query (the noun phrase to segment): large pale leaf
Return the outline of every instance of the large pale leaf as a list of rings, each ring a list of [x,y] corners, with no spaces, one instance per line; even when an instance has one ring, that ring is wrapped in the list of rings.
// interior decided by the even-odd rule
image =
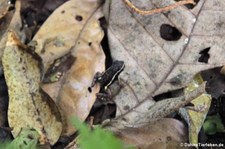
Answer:
[[[80,118],[80,120],[84,121],[88,115],[91,108],[96,98],[96,93],[99,92],[99,86],[97,85],[92,89],[92,93],[87,90],[90,85],[96,72],[103,72],[105,68],[105,56],[100,44],[104,34],[100,26],[98,19],[103,16],[98,0],[85,0],[81,1],[77,0],[72,0],[65,3],[53,12],[53,13],[43,25],[39,31],[32,40],[37,42],[35,51],[42,57],[45,69],[46,71],[53,62],[53,61],[67,54],[71,55],[69,59],[74,57],[75,61],[70,68],[64,71],[62,76],[58,82],[43,85],[43,88],[60,107],[63,118],[64,126],[63,134],[72,134],[75,130],[70,121],[73,116]]]
[[[127,144],[134,146],[139,149],[155,148],[159,149],[168,148],[176,148],[176,147],[181,148],[183,147],[179,144],[187,142],[187,130],[184,125],[179,121],[174,119],[166,118],[165,118],[138,128],[128,128],[130,127],[120,130],[111,130],[116,134],[117,134],[119,138],[125,142]]]
[[[225,44],[224,39],[225,29],[223,25],[225,20],[224,7],[224,1],[218,0],[210,1],[200,0],[196,6],[190,10],[183,6],[177,8],[167,12],[150,15],[138,15],[125,5],[122,0],[112,0],[106,4],[109,4],[106,18],[108,18],[108,35],[111,52],[113,59],[117,59],[125,61],[126,67],[119,77],[122,88],[118,95],[114,97],[118,107],[116,116],[121,118],[128,123],[135,123],[138,117],[144,113],[148,115],[149,109],[154,103],[152,97],[159,94],[186,86],[197,72],[214,67],[225,65]],[[135,5],[142,9],[153,9],[157,7],[165,7],[176,2],[173,0],[163,0],[137,1],[131,0]],[[182,36],[173,41],[164,40],[159,33],[165,28],[164,24],[174,27],[180,32]],[[208,54],[210,58],[205,62],[201,62],[200,58],[203,53]],[[166,104],[161,108],[165,111],[164,115],[168,114],[171,110],[167,110]],[[152,120],[143,117],[146,122]],[[184,101],[175,101],[179,103]],[[155,109],[156,114],[158,109]]]
[[[2,62],[3,62],[4,73],[6,81],[8,88],[9,97],[8,118],[9,126],[13,128],[12,134],[15,138],[19,134],[22,128],[32,128],[36,130],[41,136],[40,140],[41,144],[46,143],[54,144],[58,139],[60,135],[62,130],[62,126],[60,116],[56,106],[46,94],[41,90],[39,86],[41,78],[40,62],[38,62],[38,56],[33,53],[33,55],[31,54],[32,52],[19,41],[14,32],[10,31],[8,34],[8,38],[7,40],[6,47],[4,50]]]

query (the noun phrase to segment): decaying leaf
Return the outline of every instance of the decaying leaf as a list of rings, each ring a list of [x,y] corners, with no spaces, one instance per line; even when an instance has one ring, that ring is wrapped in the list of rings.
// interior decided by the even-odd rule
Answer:
[[[6,46],[4,50],[2,62],[3,62],[4,74],[5,76],[9,94],[9,99],[8,116],[9,126],[13,128],[12,134],[15,138],[19,134],[22,128],[32,128],[36,130],[40,135],[40,143],[42,144],[47,143],[54,144],[58,139],[61,133],[62,129],[61,119],[56,106],[52,100],[40,89],[39,85],[41,80],[40,63],[37,59],[41,59],[31,51],[20,42],[13,31],[9,31]]]
[[[61,72],[63,68],[58,72],[62,73],[57,82],[43,85],[43,88],[60,107],[62,116],[64,119],[63,134],[72,134],[75,130],[70,121],[73,116],[80,118],[81,121],[85,120],[96,98],[96,93],[99,92],[99,85],[96,85],[90,93],[87,88],[90,86],[96,72],[103,72],[105,68],[105,56],[100,44],[104,34],[100,26],[98,19],[103,16],[98,0],[86,0],[82,1],[76,0],[72,0],[65,3],[53,12],[53,13],[43,25],[39,31],[32,40],[37,42],[35,51],[42,57],[45,69],[46,70],[51,68],[53,61],[58,66],[59,63],[56,61],[62,59],[65,55],[69,55],[68,62],[71,58],[75,59],[71,67],[63,72]]]
[[[122,119],[128,123],[135,123],[136,118],[144,114],[148,115],[149,109],[154,103],[152,97],[156,95],[184,87],[192,80],[194,75],[200,71],[224,65],[225,63],[225,55],[224,51],[225,45],[224,39],[225,29],[223,25],[225,20],[224,7],[224,1],[218,0],[212,1],[200,0],[196,6],[192,9],[187,9],[185,6],[179,7],[168,12],[144,16],[135,13],[130,9],[120,0],[113,0],[109,3],[107,16],[109,25],[108,30],[108,35],[111,52],[113,59],[124,60],[126,66],[119,78],[121,83],[122,89],[115,98],[118,107],[117,112],[117,117]],[[146,8],[151,9],[167,6],[175,2],[174,0],[163,0],[137,1],[131,0],[133,4],[142,9]],[[143,117],[142,121],[152,121],[146,117]],[[169,112],[166,105],[164,105],[165,112]],[[160,109],[155,108],[155,114]],[[170,113],[164,113],[165,115]]]
[[[9,5],[8,0],[1,0],[0,3],[0,19],[1,23],[0,26],[1,30],[0,34],[0,38],[2,38],[2,34],[3,35],[5,30],[7,29],[9,24],[12,17],[12,12],[9,12],[8,10],[10,6],[10,3]]]
[[[0,0],[0,19],[2,19],[7,13],[10,6],[10,2],[7,0]]]
[[[8,29],[13,29],[16,33],[22,40],[23,42],[24,40],[24,33],[21,29],[22,27],[22,23],[20,15],[21,6],[21,2],[19,1],[17,1],[15,5],[15,12],[13,13],[12,11],[7,13],[7,15],[3,18],[2,18],[4,23],[2,23],[0,27],[1,27],[0,40],[1,38],[0,43],[0,57],[2,57],[6,42],[7,42],[7,33]],[[0,59],[1,62],[3,60],[1,59]]]
[[[183,116],[187,123],[189,127],[189,142],[193,144],[197,144],[198,142],[198,136],[203,124],[206,117],[211,104],[212,99],[210,95],[206,94],[202,94],[202,95],[191,101],[191,103],[195,106],[191,107],[181,108],[180,110],[180,114]],[[188,86],[185,90],[186,93],[190,92],[195,89],[199,87],[199,85],[203,82],[202,78],[199,74],[195,76],[194,79]]]
[[[78,39],[80,38],[81,32],[86,24],[92,17],[97,19],[102,16],[96,16],[96,12],[100,6],[97,0],[90,1],[86,0],[87,1],[81,1],[73,0],[68,2],[67,2],[54,11],[52,15],[48,18],[34,37],[32,40],[36,42],[35,51],[42,57],[45,68],[49,68],[49,65],[53,63],[53,61],[59,58],[69,52],[74,45],[78,43]],[[93,28],[97,28],[99,23],[94,21],[92,25]],[[96,36],[96,41],[98,41],[99,36]],[[91,44],[91,41],[86,41]],[[102,34],[99,35],[101,38]],[[102,14],[97,14],[100,15]]]
[[[182,148],[182,146],[180,146],[180,142],[181,143],[187,142],[187,131],[183,123],[177,120],[168,118],[165,118],[160,120],[146,125],[138,128],[130,128],[130,127],[120,130],[112,130],[119,138],[123,140],[124,143],[134,146],[139,149],[146,149],[155,148],[160,149],[171,148]]]

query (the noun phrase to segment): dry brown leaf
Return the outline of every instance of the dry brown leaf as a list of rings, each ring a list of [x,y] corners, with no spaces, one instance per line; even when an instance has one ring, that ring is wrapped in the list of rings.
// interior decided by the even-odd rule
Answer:
[[[1,25],[1,29],[0,40],[1,38],[0,45],[0,57],[2,57],[6,42],[7,42],[7,33],[8,29],[13,29],[23,42],[25,39],[24,34],[22,30],[21,31],[22,25],[22,23],[20,14],[21,6],[21,2],[19,1],[17,1],[15,5],[15,12],[13,13],[12,11],[7,13],[7,15],[3,18],[2,18],[4,23],[2,24]],[[0,61],[2,61],[1,58]]]
[[[4,50],[2,61],[3,63],[4,73],[6,80],[9,96],[8,118],[9,126],[13,129],[12,133],[15,138],[20,132],[22,128],[32,128],[36,130],[41,136],[40,141],[41,144],[49,143],[53,145],[58,139],[62,131],[62,126],[61,122],[60,115],[56,106],[46,94],[41,90],[39,85],[41,80],[40,58],[31,51],[24,46],[18,39],[13,31],[9,31],[6,46]]]
[[[194,8],[189,10],[184,5],[168,12],[144,16],[136,14],[130,9],[120,0],[113,0],[108,3],[106,14],[108,19],[108,35],[111,52],[113,59],[124,60],[126,67],[119,77],[122,88],[118,95],[114,98],[118,106],[117,113],[117,117],[122,119],[128,123],[135,123],[139,116],[144,114],[148,115],[149,107],[154,106],[153,96],[173,90],[183,88],[192,80],[194,75],[200,71],[224,65],[225,63],[225,51],[224,53],[225,44],[224,39],[225,29],[223,25],[225,18],[224,10],[225,2],[220,0],[210,1],[200,0]],[[138,8],[145,9],[160,8],[171,4],[175,2],[174,0],[163,0],[137,1],[131,0]],[[173,31],[174,27],[181,33],[181,37],[170,41],[163,39],[160,34],[160,30],[164,30],[169,26],[168,34]],[[169,111],[166,103],[160,111],[165,111],[164,115],[167,115]],[[210,56],[207,62],[199,60],[205,54]],[[152,120],[144,117],[143,117],[143,122]],[[155,114],[160,109],[155,108]],[[179,103],[184,101],[175,101]]]
[[[187,129],[182,122],[181,122],[177,120],[168,118],[165,118],[160,120],[138,128],[128,128],[130,127],[120,130],[113,130],[113,131],[124,143],[129,145],[134,146],[139,149],[157,148],[158,149],[169,148],[169,146],[173,148],[177,147],[182,148],[182,146],[180,146],[180,142],[181,143],[187,142],[187,137],[188,139],[187,133]]]
[[[88,0],[82,1],[76,0],[72,0],[67,2],[54,11],[53,13],[43,25],[38,33],[34,37],[33,41],[37,41],[36,52],[42,57],[46,70],[53,61],[69,53],[76,59],[69,71],[63,73],[63,75],[58,82],[43,85],[43,89],[49,94],[60,107],[62,116],[64,119],[63,134],[68,135],[72,134],[75,130],[70,121],[73,115],[81,119],[80,120],[84,121],[88,115],[96,97],[96,93],[100,91],[98,85],[93,88],[91,93],[87,90],[90,85],[96,72],[103,72],[105,68],[105,56],[100,44],[104,34],[101,28],[98,20],[102,15],[100,5],[97,0]]]
[[[4,18],[7,13],[10,6],[10,2],[7,0],[0,0],[0,20],[1,18],[2,20],[3,16]]]
[[[80,34],[86,24],[93,16],[92,16],[99,7],[99,4],[97,0],[89,1],[88,0],[84,1],[73,0],[65,3],[53,12],[51,16],[47,19],[35,36],[34,35],[33,41],[37,42],[36,44],[35,51],[42,57],[45,68],[47,69],[51,63],[58,58],[59,58],[67,53],[73,48],[75,44],[77,44]],[[92,42],[87,40],[87,42],[91,43]],[[98,39],[98,37],[96,37],[96,42]],[[100,17],[99,15],[97,18]],[[98,25],[97,23],[96,26]]]

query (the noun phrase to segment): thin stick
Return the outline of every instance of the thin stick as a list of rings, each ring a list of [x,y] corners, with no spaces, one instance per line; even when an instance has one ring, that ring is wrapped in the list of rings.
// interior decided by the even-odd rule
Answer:
[[[156,13],[162,12],[164,11],[168,11],[173,9],[182,5],[189,4],[195,4],[194,0],[185,0],[177,2],[176,3],[162,8],[150,10],[141,10],[135,6],[128,0],[123,0],[125,4],[137,13],[143,15],[150,15]]]

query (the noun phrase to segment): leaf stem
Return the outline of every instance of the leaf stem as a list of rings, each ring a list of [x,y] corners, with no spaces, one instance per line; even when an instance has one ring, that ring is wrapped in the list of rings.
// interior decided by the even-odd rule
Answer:
[[[167,11],[171,10],[182,5],[189,4],[195,4],[194,0],[186,0],[180,1],[165,7],[156,9],[148,10],[142,10],[138,8],[134,5],[128,0],[123,0],[125,4],[129,7],[134,11],[139,14],[144,15],[150,15],[156,13]]]

